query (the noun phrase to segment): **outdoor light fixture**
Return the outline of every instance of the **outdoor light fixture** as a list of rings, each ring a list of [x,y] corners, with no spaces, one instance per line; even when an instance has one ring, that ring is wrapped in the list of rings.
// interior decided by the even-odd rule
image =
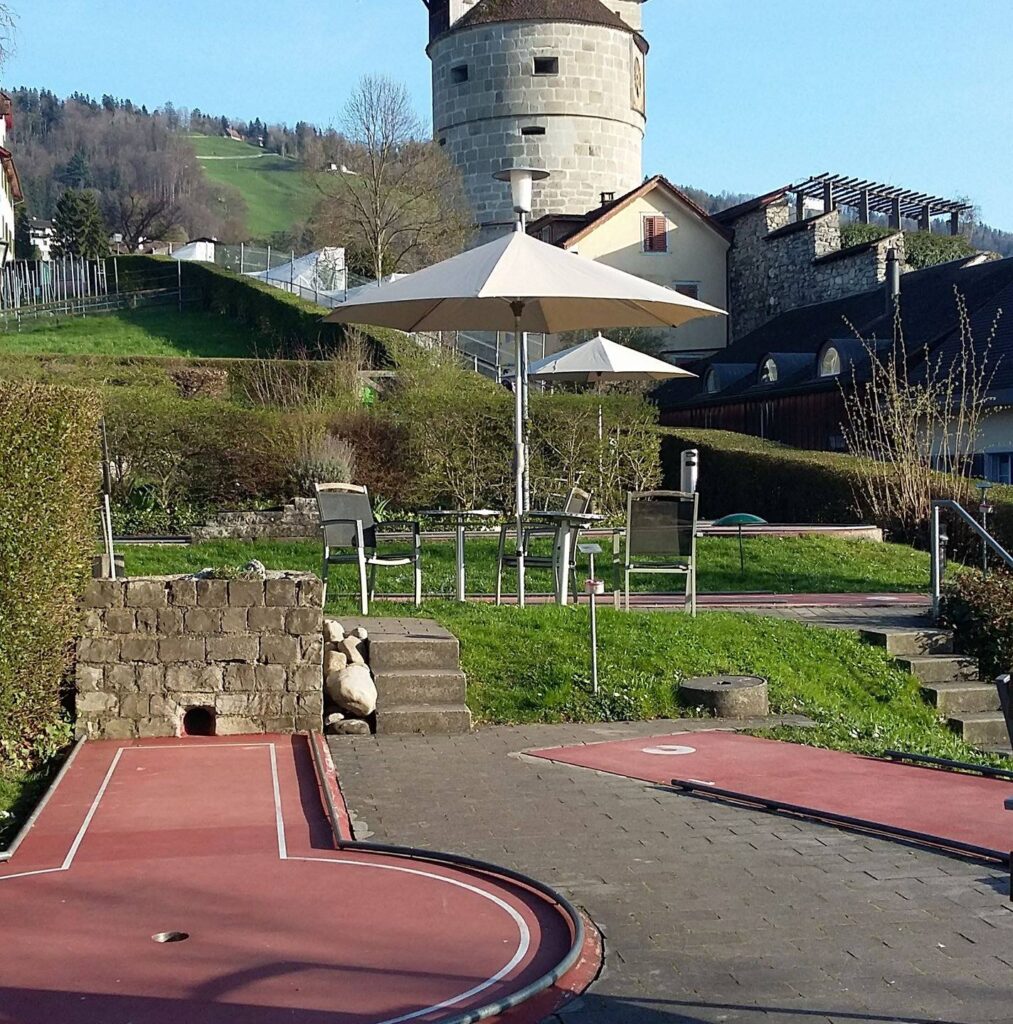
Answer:
[[[509,168],[492,175],[497,180],[506,182],[510,184],[514,212],[520,214],[523,222],[524,217],[532,211],[533,205],[533,182],[544,180],[550,176],[547,170],[532,168]]]

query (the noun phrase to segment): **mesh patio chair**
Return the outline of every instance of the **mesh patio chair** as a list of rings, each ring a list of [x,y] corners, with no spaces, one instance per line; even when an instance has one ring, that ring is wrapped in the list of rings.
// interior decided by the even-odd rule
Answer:
[[[633,573],[676,574],[686,576],[686,609],[695,617],[697,608],[696,591],[696,535],[699,495],[672,491],[630,492],[627,502],[627,520],[625,530],[615,530],[613,542],[614,596],[615,607],[619,609],[621,593],[625,610],[630,608],[630,578]]]
[[[421,605],[421,542],[420,525],[417,520],[392,520],[378,524],[375,520],[367,487],[340,483],[324,483],[315,486],[324,546],[322,575],[324,584],[324,601],[326,597],[330,565],[355,563],[358,567],[361,614],[368,615],[368,602],[375,599],[376,569],[412,565],[414,573],[414,604]],[[410,531],[412,540],[410,548],[379,551],[379,545],[393,542],[383,537],[384,531],[393,530]]]
[[[579,526],[567,527],[563,524],[551,525],[539,519],[537,513],[529,513],[522,518],[525,558],[525,570],[532,568],[552,569],[558,576],[558,565],[563,545],[563,534],[569,533],[570,540],[568,565],[562,568],[562,572],[570,572],[573,583],[572,591],[575,602],[577,598],[576,562],[577,542],[580,531]],[[501,526],[498,553],[495,602],[497,606],[502,604],[502,579],[504,567],[516,568],[518,564],[517,554],[506,550],[507,537],[509,533],[516,534],[516,523],[510,522]],[[562,511],[574,514],[587,514],[591,510],[592,494],[574,486],[568,494]],[[550,552],[536,553],[532,551],[532,541],[552,538],[552,543]],[[555,587],[558,594],[560,580],[555,578]]]

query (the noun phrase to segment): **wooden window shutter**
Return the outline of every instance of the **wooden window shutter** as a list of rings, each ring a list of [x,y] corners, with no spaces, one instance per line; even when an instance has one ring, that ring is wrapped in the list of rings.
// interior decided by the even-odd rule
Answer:
[[[644,252],[663,253],[668,251],[667,242],[667,222],[665,216],[646,216],[644,220]]]

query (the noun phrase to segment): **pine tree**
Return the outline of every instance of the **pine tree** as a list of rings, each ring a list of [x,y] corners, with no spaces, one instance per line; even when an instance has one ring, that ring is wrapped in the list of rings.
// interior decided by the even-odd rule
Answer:
[[[55,236],[52,254],[57,258],[72,256],[92,259],[105,256],[108,251],[107,234],[95,194],[89,191],[68,189],[58,201],[53,222]]]
[[[78,149],[65,166],[56,176],[57,180],[68,188],[77,190],[89,188],[92,184],[92,175],[87,157],[83,150]]]

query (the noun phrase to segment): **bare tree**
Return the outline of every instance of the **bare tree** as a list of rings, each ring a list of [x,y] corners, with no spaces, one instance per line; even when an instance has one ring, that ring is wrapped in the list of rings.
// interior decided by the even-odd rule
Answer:
[[[110,227],[122,235],[129,251],[134,251],[144,238],[162,238],[176,223],[176,205],[171,196],[165,193],[143,193],[132,191],[126,194],[111,194],[106,201],[106,219]]]
[[[13,53],[14,49],[17,18],[13,9],[6,3],[0,2],[0,67],[6,64],[7,58]]]
[[[313,220],[317,241],[343,245],[378,280],[385,274],[414,269],[457,252],[466,244],[473,222],[464,198],[459,172],[436,144],[426,137],[404,86],[384,77],[363,76],[346,105],[344,123],[350,167],[318,170],[313,177],[323,197]]]
[[[878,522],[895,524],[909,538],[922,532],[930,517],[932,497],[938,497],[938,473],[950,475],[949,494],[967,505],[972,498],[971,461],[989,405],[989,393],[999,362],[989,357],[1002,313],[1000,309],[983,348],[975,345],[965,298],[954,288],[959,327],[956,343],[933,352],[928,347],[909,353],[905,345],[900,310],[896,313],[893,340],[885,354],[874,340],[861,339],[866,349],[869,378],[860,380],[858,370],[853,365],[850,382],[844,393],[846,416],[842,429],[849,450],[859,457],[859,498]]]

